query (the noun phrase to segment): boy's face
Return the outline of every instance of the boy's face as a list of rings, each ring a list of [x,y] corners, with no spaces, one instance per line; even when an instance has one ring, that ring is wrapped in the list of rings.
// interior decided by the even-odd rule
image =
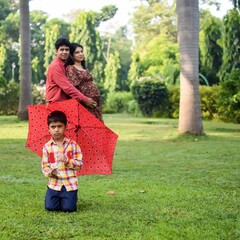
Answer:
[[[50,123],[48,127],[51,135],[54,140],[58,140],[59,141],[63,140],[64,136],[64,133],[66,129],[66,125],[60,122],[53,122],[51,123]]]
[[[60,46],[56,51],[56,54],[58,58],[59,58],[63,61],[65,62],[68,58],[70,53],[70,48],[68,46],[62,45],[64,46]]]

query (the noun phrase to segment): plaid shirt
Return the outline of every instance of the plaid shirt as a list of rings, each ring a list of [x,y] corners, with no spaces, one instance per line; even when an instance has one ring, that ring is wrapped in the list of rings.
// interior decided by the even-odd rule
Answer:
[[[45,176],[49,178],[48,187],[54,190],[60,191],[63,185],[65,186],[67,191],[72,191],[78,189],[78,183],[77,172],[82,166],[82,154],[81,150],[79,146],[76,142],[65,137],[62,144],[62,147],[60,147],[55,143],[53,139],[52,139],[45,144],[43,148],[42,165],[42,171]],[[68,160],[66,164],[65,163],[56,161],[58,153],[64,153]],[[51,176],[51,170],[56,167],[59,175],[56,177]]]

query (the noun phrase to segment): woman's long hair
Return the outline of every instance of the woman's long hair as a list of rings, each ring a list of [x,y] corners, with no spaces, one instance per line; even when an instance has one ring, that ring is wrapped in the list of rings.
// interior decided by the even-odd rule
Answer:
[[[71,43],[70,52],[70,57],[68,58],[67,65],[74,65],[73,57],[73,53],[74,53],[77,47],[79,47],[83,49],[83,46],[77,43]],[[81,62],[83,69],[86,69],[86,64],[85,59],[82,61]]]

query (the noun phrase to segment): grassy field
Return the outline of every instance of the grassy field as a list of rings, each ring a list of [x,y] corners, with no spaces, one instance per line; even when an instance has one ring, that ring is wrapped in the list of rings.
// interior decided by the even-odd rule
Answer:
[[[79,177],[79,191],[78,212],[70,214],[46,212],[43,207],[47,181],[41,172],[41,159],[25,147],[28,126],[28,122],[20,122],[14,117],[0,117],[0,240],[39,240],[66,239],[101,240],[105,239],[168,240],[234,240],[240,239],[240,159],[239,155],[240,139],[240,125],[212,122],[204,122],[205,136],[177,136],[177,120],[160,119],[134,118],[122,115],[104,115],[105,123],[119,135],[113,166],[113,174],[109,176],[92,175]],[[107,195],[110,190],[115,191],[115,195]]]

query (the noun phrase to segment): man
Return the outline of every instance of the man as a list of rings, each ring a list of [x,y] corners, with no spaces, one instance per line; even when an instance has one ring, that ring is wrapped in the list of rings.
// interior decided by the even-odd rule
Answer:
[[[87,97],[76,89],[69,81],[66,76],[65,65],[70,53],[70,49],[71,45],[68,39],[64,38],[59,38],[55,43],[56,52],[56,56],[49,66],[47,74],[46,87],[46,103],[52,102],[56,102],[66,100],[70,98],[76,99],[80,102],[84,102],[87,106],[92,107],[96,107],[96,102],[91,98]]]

